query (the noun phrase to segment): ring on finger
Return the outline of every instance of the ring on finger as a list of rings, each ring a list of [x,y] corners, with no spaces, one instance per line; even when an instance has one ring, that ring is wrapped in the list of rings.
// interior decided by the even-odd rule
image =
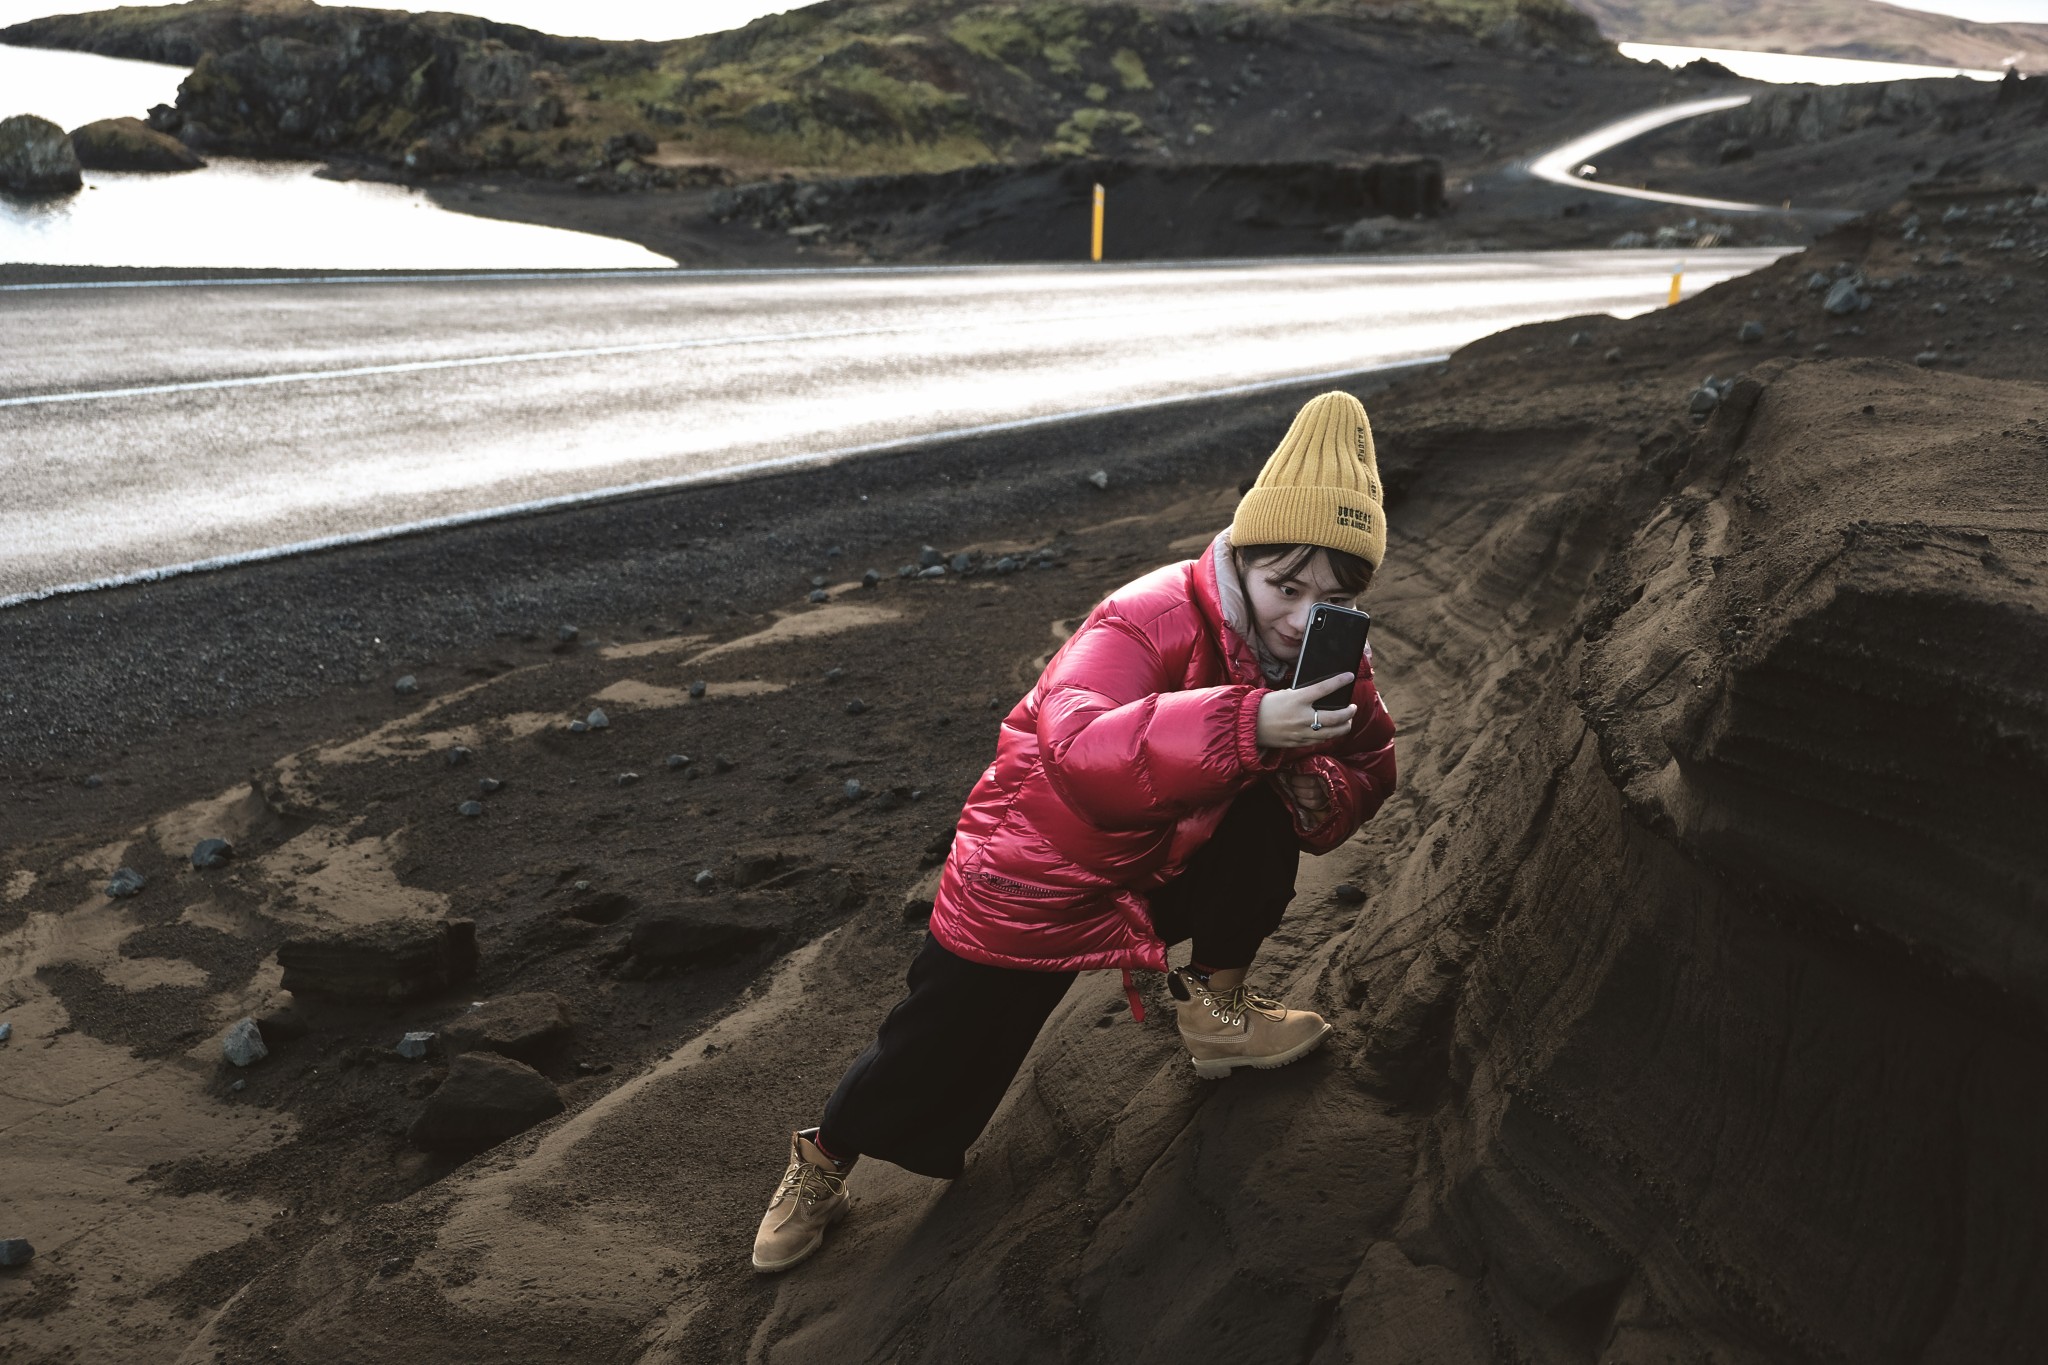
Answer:
[[[1310,727],[1311,731],[1319,732],[1323,728],[1319,711],[1312,710],[1312,719]]]

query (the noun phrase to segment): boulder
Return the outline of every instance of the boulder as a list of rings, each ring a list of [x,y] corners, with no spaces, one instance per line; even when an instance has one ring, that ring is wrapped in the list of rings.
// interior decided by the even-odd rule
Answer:
[[[70,139],[58,124],[31,114],[22,114],[0,120],[0,187],[30,196],[58,195],[78,191],[82,186],[81,166]]]
[[[0,1267],[12,1268],[27,1264],[35,1255],[34,1247],[28,1240],[19,1238],[0,1239]]]
[[[565,1002],[553,993],[531,991],[484,1002],[443,1026],[442,1039],[450,1053],[489,1052],[531,1061],[568,1034],[571,1024]]]
[[[237,1068],[245,1068],[266,1058],[269,1054],[261,1029],[255,1019],[245,1017],[230,1028],[223,1039],[223,1055],[228,1062]]]
[[[70,137],[78,164],[86,168],[123,171],[185,171],[203,168],[207,163],[177,139],[154,129],[137,118],[127,117],[94,121],[72,131]]]
[[[393,919],[288,939],[278,949],[284,988],[294,993],[351,1002],[396,1002],[428,997],[472,976],[477,959],[473,920]]]
[[[477,1153],[560,1112],[565,1106],[555,1086],[539,1073],[523,1063],[486,1052],[472,1052],[453,1059],[447,1078],[431,1097],[408,1131],[409,1141],[425,1150],[461,1157]]]
[[[635,924],[621,954],[624,960],[617,974],[625,979],[646,979],[683,969],[730,960],[774,941],[778,932],[768,925],[736,923],[669,915]]]

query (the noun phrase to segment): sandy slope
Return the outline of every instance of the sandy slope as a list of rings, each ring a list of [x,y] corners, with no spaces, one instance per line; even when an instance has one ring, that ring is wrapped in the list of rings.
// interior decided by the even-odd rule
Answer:
[[[1132,1025],[1109,979],[1083,981],[1062,1007],[962,1179],[947,1185],[863,1166],[852,1219],[818,1261],[778,1280],[752,1276],[741,1259],[790,1125],[804,1121],[890,1001],[919,933],[899,909],[935,825],[987,757],[985,696],[1007,701],[1099,591],[1197,545],[1221,521],[1294,399],[1245,407],[1197,434],[1156,426],[1151,458],[1190,477],[1117,485],[1086,523],[1051,485],[1036,513],[955,524],[959,546],[1055,546],[1063,569],[843,592],[890,609],[837,633],[763,636],[764,620],[725,617],[554,655],[547,639],[386,725],[366,694],[328,693],[324,742],[266,763],[294,818],[388,850],[391,881],[480,918],[486,990],[547,985],[573,1001],[576,1056],[618,1058],[614,1073],[569,1082],[571,1113],[450,1172],[410,1158],[394,1133],[429,1082],[369,1046],[453,1003],[367,1018],[333,1016],[251,1082],[274,1114],[332,1126],[303,1068],[321,1045],[365,1054],[336,1084],[363,1123],[340,1142],[291,1141],[274,1168],[236,1155],[161,1168],[123,1197],[198,1212],[300,1180],[302,1210],[177,1281],[186,1360],[1166,1360],[1194,1354],[1314,1360],[2009,1360],[2041,1336],[2041,1108],[2048,874],[2031,822],[2048,750],[2043,372],[2033,334],[2048,286],[2033,261],[1991,248],[2018,220],[1993,208],[1909,244],[1891,219],[1659,314],[1502,333],[1372,402],[1396,539],[1374,600],[1382,683],[1402,730],[1403,791],[1351,844],[1309,865],[1267,971],[1339,1024],[1326,1052],[1290,1070],[1198,1086],[1160,1018]],[[0,1284],[0,1310],[36,1359],[87,1357],[141,1312],[61,1248]],[[55,794],[8,866],[36,874],[10,912],[15,940],[106,916],[61,864],[117,839]],[[612,948],[637,920],[671,912],[775,927],[778,948],[644,983]],[[6,989],[103,1044],[127,1043],[104,946],[70,977],[16,973]],[[458,826],[441,745],[460,733],[535,800]],[[788,852],[807,881],[698,896],[676,877],[766,840]],[[703,739],[742,758],[726,775],[605,787],[625,758]],[[244,873],[258,942],[308,873],[274,851]],[[784,688],[671,703],[694,632],[752,644],[700,662],[706,679]],[[565,714],[611,688],[620,706],[602,751],[514,717]],[[1845,263],[1871,280],[1870,310],[1830,319],[1806,276]],[[237,1111],[193,1046],[178,1109],[223,1124]],[[633,901],[612,927],[575,919],[570,866]],[[890,810],[834,794],[849,770],[927,792]],[[1697,429],[1684,403],[1706,373],[1744,376]],[[157,865],[171,894],[132,913],[192,915],[196,879]],[[846,686],[884,701],[872,729],[848,728]],[[744,605],[811,611],[786,582]],[[857,907],[825,909],[837,877],[866,893]],[[173,742],[136,738],[133,771]],[[225,977],[262,991],[260,962]]]

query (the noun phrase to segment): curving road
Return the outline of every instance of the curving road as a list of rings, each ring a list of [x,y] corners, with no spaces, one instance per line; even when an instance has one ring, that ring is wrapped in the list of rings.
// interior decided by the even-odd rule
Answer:
[[[1578,177],[1577,169],[1612,148],[1670,124],[1745,105],[1753,98],[1746,94],[1689,101],[1645,111],[1604,126],[1564,144],[1529,163],[1528,170],[1534,177],[1593,193],[1730,214],[1782,213],[1779,205],[1717,199],[1627,187]]]
[[[1589,252],[1172,265],[728,273],[636,272],[590,275],[0,289],[0,601],[430,524],[954,437],[981,428],[1346,374],[1440,355],[1474,338],[1520,323],[1588,312],[1638,313],[1661,303],[1674,261],[1664,253]],[[1702,285],[1757,268],[1781,250],[1694,253],[1688,278]]]

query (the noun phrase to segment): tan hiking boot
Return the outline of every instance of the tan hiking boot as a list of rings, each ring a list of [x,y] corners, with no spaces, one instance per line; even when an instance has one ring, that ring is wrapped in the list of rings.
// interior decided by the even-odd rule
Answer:
[[[1177,969],[1169,975],[1168,986],[1174,998],[1180,1036],[1189,1050],[1196,1074],[1203,1079],[1221,1079],[1240,1066],[1267,1069],[1283,1066],[1313,1051],[1332,1030],[1332,1026],[1314,1012],[1292,1010],[1244,985],[1216,992],[1199,976]]]
[[[752,1268],[768,1274],[785,1270],[806,1259],[822,1245],[827,1228],[846,1213],[849,1203],[842,1186],[857,1157],[841,1167],[824,1154],[806,1133],[792,1133],[790,1161],[758,1228],[752,1254]]]

